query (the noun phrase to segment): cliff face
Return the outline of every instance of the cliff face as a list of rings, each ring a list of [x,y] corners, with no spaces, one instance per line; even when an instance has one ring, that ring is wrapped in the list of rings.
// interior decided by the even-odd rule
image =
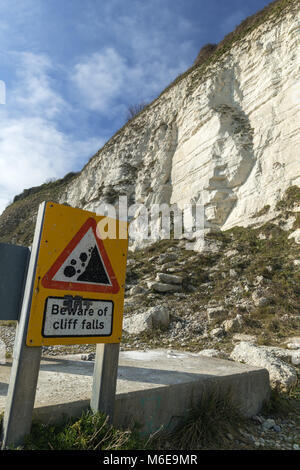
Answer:
[[[204,68],[196,68],[165,92],[110,140],[87,165],[78,177],[65,188],[60,200],[89,210],[96,210],[100,201],[115,202],[118,195],[127,195],[130,202],[142,203],[148,206],[154,203],[171,203],[183,208],[185,203],[199,203],[205,205],[205,218],[208,224],[217,228],[226,229],[236,225],[247,226],[257,220],[256,216],[267,204],[270,208],[263,220],[272,218],[275,213],[275,205],[289,186],[300,185],[300,76],[299,72],[300,64],[299,46],[300,40],[300,22],[299,7],[295,9],[286,11],[283,16],[271,18],[235,44],[216,62]]]
[[[64,184],[59,193],[55,194],[59,202],[89,210],[96,211],[101,202],[116,203],[119,195],[127,195],[129,204],[142,203],[149,207],[154,203],[176,204],[182,209],[186,203],[204,204],[206,225],[223,230],[239,225],[246,226],[272,219],[276,214],[276,205],[290,186],[300,185],[300,69],[300,10],[298,1],[282,0],[279,5],[288,5],[282,11],[269,15],[266,20],[236,41],[214,60],[208,63],[194,67],[161,94],[157,99],[123,127],[90,161],[78,175]],[[8,207],[1,219],[6,220],[12,210]]]

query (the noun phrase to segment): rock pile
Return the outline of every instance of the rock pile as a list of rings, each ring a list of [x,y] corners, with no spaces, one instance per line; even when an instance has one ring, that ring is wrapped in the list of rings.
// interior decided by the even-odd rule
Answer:
[[[148,280],[147,285],[149,289],[159,293],[172,292],[180,292],[182,289],[183,277],[177,275],[167,274],[162,272],[158,272],[155,281],[149,281]]]

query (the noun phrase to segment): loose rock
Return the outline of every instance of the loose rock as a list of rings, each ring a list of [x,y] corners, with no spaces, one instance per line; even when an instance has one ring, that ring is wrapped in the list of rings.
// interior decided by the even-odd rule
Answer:
[[[130,289],[129,294],[131,295],[142,294],[146,292],[146,289],[141,286],[137,285],[138,286],[134,286]]]
[[[136,314],[123,319],[123,330],[129,334],[139,334],[156,328],[163,327],[168,327],[170,320],[169,312],[167,308],[163,306],[156,306],[150,308],[144,312]]]
[[[293,367],[279,359],[273,352],[265,348],[257,346],[248,342],[242,342],[236,345],[230,356],[232,359],[240,362],[244,362],[250,365],[266,368],[269,371],[271,387],[276,388],[280,388],[283,390],[289,390],[297,381],[297,375],[295,370]]]
[[[220,353],[218,350],[214,349],[204,349],[197,354],[201,356],[212,357],[219,357]]]
[[[266,297],[268,296],[263,295],[263,291],[259,290],[253,292],[252,297],[253,302],[256,307],[262,307],[266,306],[270,304],[270,298]]]
[[[160,281],[167,284],[173,284],[178,285],[182,284],[183,280],[183,279],[181,276],[169,274],[162,273],[158,273],[156,277],[156,281]]]
[[[236,331],[242,324],[242,316],[238,314],[235,318],[226,320],[223,323],[223,325],[225,332],[234,331]]]
[[[211,307],[207,308],[207,312],[206,310],[208,320],[213,320],[216,318],[226,314],[224,307],[220,306],[214,306],[216,307]]]
[[[224,329],[221,327],[219,327],[214,329],[210,332],[210,336],[215,338],[219,338],[223,336],[224,334]]]
[[[160,293],[171,292],[178,292],[181,288],[180,286],[172,284],[166,284],[161,282],[153,281],[148,281],[147,284],[148,288]]]

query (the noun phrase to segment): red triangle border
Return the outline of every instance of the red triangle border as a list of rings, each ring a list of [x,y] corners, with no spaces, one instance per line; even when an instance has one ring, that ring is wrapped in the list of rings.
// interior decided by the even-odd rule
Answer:
[[[117,294],[120,289],[118,282],[105,249],[103,242],[97,235],[96,230],[97,225],[95,219],[89,218],[83,225],[56,260],[52,266],[44,276],[41,282],[43,287],[51,289],[68,290],[90,292],[96,292]],[[103,285],[99,285],[76,282],[54,281],[53,278],[56,274],[62,265],[80,241],[90,228],[92,228],[98,247],[100,253],[108,275],[111,283],[111,286]]]

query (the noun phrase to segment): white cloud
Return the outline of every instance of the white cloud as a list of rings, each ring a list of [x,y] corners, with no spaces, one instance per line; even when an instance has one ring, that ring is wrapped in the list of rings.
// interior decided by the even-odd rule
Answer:
[[[95,5],[89,4],[88,8],[83,11],[82,22],[76,26],[80,34],[89,38],[98,39],[98,49],[79,58],[76,63],[73,78],[82,106],[101,113],[109,113],[114,116],[118,114],[122,108],[126,110],[127,106],[152,100],[177,76],[191,66],[195,53],[193,40],[186,40],[188,30],[189,34],[196,28],[188,19],[184,18],[171,8],[168,4],[164,5],[158,0],[143,2],[133,0],[125,5],[117,1],[111,0],[101,5],[101,10]]]
[[[58,130],[55,125],[42,118],[34,118],[26,117],[22,119],[7,119],[2,124],[0,130],[0,212],[2,212],[7,204],[15,195],[21,193],[23,189],[42,184],[46,179],[61,177],[79,167],[82,157],[90,155],[104,143],[96,139],[91,139],[87,141],[73,141],[72,137],[66,135]]]
[[[63,155],[65,150],[64,136],[46,121],[41,118],[24,118],[22,119],[8,119],[2,125],[0,131],[0,159],[1,189],[5,192],[16,192],[21,190],[25,183],[29,187],[41,182],[47,177],[53,177],[62,172],[65,166]]]
[[[109,109],[111,101],[115,99],[120,93],[124,84],[125,79],[128,74],[128,69],[124,60],[113,48],[107,48],[101,52],[95,53],[85,58],[75,66],[75,70],[73,79],[84,100],[85,107],[94,110],[98,110],[103,112]]]
[[[73,38],[72,34],[64,36],[48,19],[55,17],[47,2],[44,4],[35,0],[12,0],[6,4],[0,0],[0,41],[2,45],[1,62],[8,71],[6,105],[0,105],[0,211],[11,198],[25,188],[41,184],[47,179],[62,176],[69,171],[79,169],[84,161],[104,144],[104,139],[75,137],[62,129],[76,129],[84,135],[99,126],[99,134],[105,117],[109,118],[104,132],[110,133],[112,121],[115,128],[125,117],[127,106],[152,100],[180,73],[190,65],[189,58],[193,49],[192,41],[184,41],[187,31],[192,29],[192,23],[158,0],[122,2],[114,0],[100,2],[101,6],[91,0],[81,11],[80,16],[72,18],[75,34],[74,52],[71,47],[60,50],[58,45],[60,37]],[[63,63],[55,65],[46,54],[27,52],[26,51],[46,50]]]
[[[41,2],[37,2],[36,0],[8,0],[10,1],[0,0],[0,41],[2,50],[10,50],[12,43],[22,43],[28,50],[29,42],[28,35],[24,32],[28,26],[30,30],[34,29],[36,25],[40,23],[41,19]]]
[[[49,74],[53,71],[53,67],[48,57],[44,55],[39,55],[27,52],[13,53],[12,56],[18,64],[17,71],[18,80],[11,95],[15,111],[19,108],[24,112],[37,116],[42,115],[48,118],[52,118],[62,112],[67,110],[68,105],[58,93],[54,91],[55,84],[53,79],[51,79]]]
[[[46,56],[23,53],[14,55],[18,65],[18,80],[9,90],[7,94],[7,104],[0,107],[0,213],[2,212],[10,200],[24,189],[41,184],[50,178],[62,177],[68,172],[80,169],[82,162],[94,153],[105,141],[94,138],[80,140],[69,134],[63,132],[59,127],[57,117],[64,114],[69,108],[63,99],[54,89],[48,72],[53,69],[51,63]]]
[[[159,56],[150,61],[142,57],[140,61],[135,62],[132,64],[116,50],[111,46],[86,57],[76,64],[72,78],[77,88],[82,100],[82,105],[89,109],[98,111],[101,113],[108,113],[112,116],[125,109],[128,104],[135,104],[151,100],[180,73],[187,68],[187,64],[181,61],[171,66]],[[188,48],[189,44],[183,44],[182,48]]]

